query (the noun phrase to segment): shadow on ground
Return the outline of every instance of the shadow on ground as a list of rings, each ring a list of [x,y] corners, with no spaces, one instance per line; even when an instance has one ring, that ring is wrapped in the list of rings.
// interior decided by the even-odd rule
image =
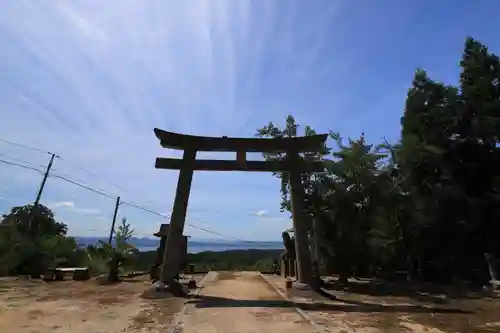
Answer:
[[[342,291],[351,293],[377,297],[382,296],[408,297],[415,300],[425,302],[430,302],[436,304],[446,304],[448,299],[471,299],[496,298],[498,297],[490,292],[478,288],[474,289],[464,287],[443,285],[420,283],[422,284],[412,284],[404,282],[384,282],[373,280],[364,279],[362,280],[349,281],[348,285],[339,285],[334,282],[325,282],[320,291],[321,295],[330,299],[335,298],[334,291]]]
[[[280,307],[285,308],[294,307],[298,307],[304,310],[321,311],[356,312],[369,312],[373,313],[377,312],[426,313],[445,313],[468,314],[473,312],[464,311],[459,309],[455,309],[431,307],[427,307],[415,305],[382,305],[356,301],[338,299],[336,300],[345,304],[311,303],[298,303],[285,300],[243,300],[210,296],[199,296],[187,302],[193,304],[198,308],[229,307]]]

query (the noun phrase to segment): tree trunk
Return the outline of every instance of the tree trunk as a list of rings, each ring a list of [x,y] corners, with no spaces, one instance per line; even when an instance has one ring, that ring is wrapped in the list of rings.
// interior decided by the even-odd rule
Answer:
[[[402,222],[400,217],[400,213],[399,209],[396,209],[396,216],[397,226],[402,240],[404,245],[406,259],[408,272],[407,275],[407,282],[415,281],[417,272],[414,265],[415,261],[413,258],[411,251],[411,247],[409,239],[407,236],[406,226]]]

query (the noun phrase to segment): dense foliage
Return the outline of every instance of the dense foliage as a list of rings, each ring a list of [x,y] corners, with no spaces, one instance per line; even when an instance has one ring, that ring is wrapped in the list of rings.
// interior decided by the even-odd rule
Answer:
[[[275,261],[277,262],[283,250],[271,250],[249,249],[247,250],[207,251],[188,255],[187,259],[188,263],[194,265],[195,272],[204,272],[212,270],[247,270],[270,271]],[[156,254],[155,250],[146,252],[140,252],[135,255],[134,265],[134,269],[141,270],[148,270],[154,261]]]
[[[2,216],[0,223],[0,275],[30,274],[38,276],[50,267],[67,267],[84,266],[89,267],[92,273],[104,273],[109,272],[111,262],[113,258],[119,258],[118,262],[130,267],[134,265],[132,259],[137,250],[128,241],[133,234],[133,230],[124,218],[116,230],[114,247],[104,242],[84,248],[79,248],[73,238],[66,235],[67,227],[64,223],[57,222],[53,212],[45,206],[40,204],[33,212],[33,205],[28,205],[12,208],[11,212]]]
[[[344,145],[338,133],[329,133],[336,146],[331,149],[324,147],[321,152],[301,155],[305,159],[325,160],[326,172],[304,176],[303,181],[306,191],[305,209],[316,225],[320,254],[324,269],[340,273],[344,278],[353,274],[372,274],[378,271],[389,272],[406,270],[409,278],[448,282],[455,278],[484,282],[490,277],[485,256],[500,256],[499,192],[500,158],[500,63],[498,57],[488,52],[487,48],[470,37],[466,42],[461,67],[460,81],[457,87],[432,81],[423,70],[417,70],[406,100],[406,105],[402,119],[401,140],[395,143],[382,142],[375,144],[368,143],[363,135],[357,139],[348,139]],[[256,133],[261,137],[296,136],[298,126],[290,115],[283,130],[270,123]],[[282,182],[282,210],[290,211],[290,199],[285,175],[277,174]],[[265,159],[283,159],[283,155],[264,155]],[[313,129],[306,125],[304,135],[316,134]]]
[[[67,225],[56,221],[53,212],[43,205],[39,205],[33,223],[29,222],[32,205],[14,207],[9,214],[4,214],[0,222],[0,276],[9,275],[42,273],[48,267],[80,266],[89,267],[92,274],[105,274],[116,273],[117,269],[129,271],[148,271],[156,260],[157,251],[140,252],[129,242],[134,232],[126,218],[122,219],[114,234],[114,246],[102,241],[95,245],[90,245],[84,248],[78,248],[73,238],[66,235]],[[211,270],[252,270],[269,271],[275,261],[277,261],[282,250],[255,250],[252,249],[216,252],[205,252],[188,255],[188,263],[194,265],[195,271],[204,272]],[[37,233],[31,232],[36,229]]]
[[[66,236],[67,228],[65,224],[56,221],[53,212],[48,208],[40,204],[31,216],[33,205],[26,205],[12,208],[10,213],[3,215],[0,225],[0,274],[4,275],[11,274],[38,274],[47,266],[58,264],[74,264],[82,260],[84,256],[83,252],[77,250],[74,239]]]

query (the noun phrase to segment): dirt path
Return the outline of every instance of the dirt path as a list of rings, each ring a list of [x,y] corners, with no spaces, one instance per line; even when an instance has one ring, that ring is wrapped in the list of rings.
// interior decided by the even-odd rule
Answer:
[[[312,327],[291,307],[289,302],[284,301],[282,297],[256,272],[221,272],[217,273],[212,272],[198,298],[189,302],[181,319],[179,332],[190,333],[200,332],[207,333],[215,332],[222,333],[265,332],[274,333],[284,332],[291,333],[300,333],[313,332]]]
[[[4,278],[0,279],[0,332],[33,333],[65,333],[69,332],[80,333],[117,333],[164,332],[170,327],[175,314],[182,309],[185,299],[177,298],[152,298],[147,295],[152,283],[147,276],[124,279],[122,283],[110,285],[99,285],[94,279],[89,281],[66,281],[47,283],[39,281],[31,281],[26,279]],[[192,277],[199,282],[203,276]]]
[[[294,302],[315,325],[323,330],[346,333],[494,333],[500,333],[500,296],[493,295],[486,297],[474,296],[470,294],[462,298],[449,296],[437,293],[426,293],[404,294],[396,289],[397,285],[392,285],[392,290],[386,284],[385,288],[373,286],[369,288],[366,281],[350,281],[352,289],[322,289],[326,293],[336,298],[326,298],[314,292],[293,290],[285,291],[285,280],[280,276],[270,274],[263,277],[267,280],[289,299]]]

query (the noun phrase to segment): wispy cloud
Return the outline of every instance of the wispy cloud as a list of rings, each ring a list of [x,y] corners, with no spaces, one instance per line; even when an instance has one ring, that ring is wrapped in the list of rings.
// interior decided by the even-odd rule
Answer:
[[[75,207],[74,203],[72,202],[59,202],[52,204],[50,207],[54,209],[64,207],[71,208],[71,209]]]
[[[455,65],[465,34],[476,34],[494,50],[499,47],[496,35],[486,33],[500,29],[493,4],[455,5],[453,15],[435,6],[428,8],[419,2],[378,2],[362,7],[344,0],[337,1],[319,0],[306,3],[298,0],[255,1],[245,0],[202,1],[194,5],[186,0],[98,2],[76,0],[71,2],[18,0],[3,2],[0,14],[0,81],[1,137],[54,152],[65,158],[55,160],[53,174],[65,175],[93,188],[104,189],[109,196],[103,196],[53,177],[48,179],[42,198],[43,203],[74,203],[54,208],[71,230],[84,230],[90,214],[112,217],[115,197],[140,203],[158,212],[172,209],[178,172],[154,169],[155,156],[177,156],[181,153],[162,150],[152,131],[154,126],[181,133],[221,136],[253,136],[256,129],[271,121],[280,124],[290,112],[303,124],[310,124],[322,133],[333,126],[345,136],[356,136],[364,130],[369,138],[397,137],[406,88],[416,67],[420,66],[439,71],[446,79],[456,73]],[[194,178],[187,217],[195,224],[202,220],[219,232],[246,238],[279,237],[280,223],[271,231],[256,222],[270,215],[238,216],[242,210],[257,212],[264,207],[280,207],[279,181],[270,175],[231,173],[197,173]],[[11,206],[32,202],[42,179],[38,172],[1,166],[0,183],[3,189],[0,210],[8,211]],[[136,230],[148,233],[159,217],[122,204],[119,208],[119,217],[126,216]],[[0,144],[0,152],[29,161],[43,172],[49,156]],[[74,165],[88,169],[127,191],[112,186],[83,172]],[[460,25],[463,15],[467,15],[469,26]],[[194,229],[189,231],[195,238],[204,233]]]
[[[81,208],[76,206],[74,202],[70,201],[63,201],[61,202],[57,202],[53,204],[49,205],[49,207],[55,210],[62,209],[73,212],[73,213],[82,214],[86,214],[91,215],[100,213],[100,209],[90,208]]]
[[[256,212],[256,216],[262,217],[268,214],[268,210],[258,210],[260,211]]]

